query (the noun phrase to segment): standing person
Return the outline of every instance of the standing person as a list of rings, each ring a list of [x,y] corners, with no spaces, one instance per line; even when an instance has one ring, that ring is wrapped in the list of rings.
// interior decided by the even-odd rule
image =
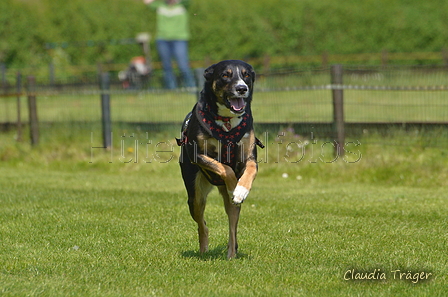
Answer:
[[[175,58],[181,73],[183,82],[185,87],[195,87],[194,79],[189,66],[188,47],[188,42],[190,35],[188,25],[188,17],[187,8],[190,0],[143,0],[150,8],[155,9],[157,13],[156,32],[156,43],[158,52],[161,60],[164,73],[164,80],[166,88],[173,89],[177,87],[176,78],[173,71],[171,60]]]

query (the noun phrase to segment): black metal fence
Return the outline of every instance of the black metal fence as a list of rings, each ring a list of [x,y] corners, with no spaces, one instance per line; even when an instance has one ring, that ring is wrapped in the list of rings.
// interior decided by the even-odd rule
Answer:
[[[393,131],[413,132],[408,135],[431,131],[432,139],[428,142],[429,146],[445,147],[448,127],[448,66],[401,66],[353,67],[340,66],[292,69],[267,73],[258,73],[253,106],[255,121],[261,127],[261,131],[268,129],[274,130],[289,129],[300,135],[309,135],[311,130],[323,137],[332,138],[343,143],[345,138],[364,136],[372,132],[383,134]],[[2,87],[0,91],[0,123],[5,127],[13,127],[22,122],[26,124],[30,123],[32,114],[22,101],[29,100],[30,95],[35,95],[39,121],[48,123],[65,122],[82,125],[101,122],[102,115],[100,101],[101,95],[106,93],[110,95],[110,116],[112,123],[119,123],[155,126],[179,124],[196,101],[198,89],[187,89],[183,88],[173,91],[163,90],[160,84],[152,82],[160,80],[158,73],[148,78],[148,83],[139,85],[132,88],[126,88],[119,80],[117,74],[112,72],[110,76],[110,87],[108,91],[100,90],[100,75],[93,75],[86,81],[66,81],[56,80],[50,83],[41,83],[37,81],[33,86],[28,78],[22,77],[20,73],[8,74],[8,81],[2,80]],[[393,138],[381,140],[384,144],[397,144]],[[201,70],[196,70],[199,82]]]

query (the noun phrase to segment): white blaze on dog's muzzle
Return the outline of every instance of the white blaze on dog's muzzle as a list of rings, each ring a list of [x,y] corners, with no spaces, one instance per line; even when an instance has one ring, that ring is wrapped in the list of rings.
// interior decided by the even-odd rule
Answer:
[[[235,83],[234,88],[234,93],[236,97],[241,97],[246,98],[250,95],[249,88],[249,87],[243,79],[242,79],[240,70],[237,66],[238,81]]]
[[[233,96],[229,98],[228,99],[232,111],[237,113],[242,112],[243,112],[246,106],[246,102],[245,99],[249,97],[250,94],[249,87],[243,79],[242,79],[240,70],[238,67],[236,72],[238,76],[238,79],[234,85],[232,89]]]

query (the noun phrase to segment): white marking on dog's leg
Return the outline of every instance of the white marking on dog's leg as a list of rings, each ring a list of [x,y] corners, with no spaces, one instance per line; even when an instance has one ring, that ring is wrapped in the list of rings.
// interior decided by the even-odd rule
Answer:
[[[249,190],[243,186],[239,185],[238,184],[233,193],[233,200],[234,204],[241,204],[247,197],[250,191],[251,190]]]

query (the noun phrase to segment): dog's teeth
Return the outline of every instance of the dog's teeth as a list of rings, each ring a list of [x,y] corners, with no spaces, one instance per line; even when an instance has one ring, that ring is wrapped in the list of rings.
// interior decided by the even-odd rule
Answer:
[[[250,191],[246,188],[244,186],[238,185],[235,189],[233,193],[233,202],[236,204],[241,204],[247,197]]]

